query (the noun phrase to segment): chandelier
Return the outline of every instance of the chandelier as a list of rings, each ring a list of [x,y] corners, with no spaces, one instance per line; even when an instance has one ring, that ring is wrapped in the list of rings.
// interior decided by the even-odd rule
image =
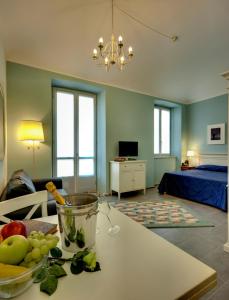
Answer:
[[[120,35],[117,40],[114,34],[114,7],[113,0],[112,1],[112,32],[110,41],[108,41],[105,45],[102,37],[99,38],[99,42],[97,47],[98,48],[93,50],[93,57],[92,55],[93,60],[98,61],[99,66],[100,65],[104,65],[106,69],[106,71],[109,71],[110,67],[110,66],[115,65],[119,68],[118,69],[122,71],[125,65],[130,61],[133,56],[133,49],[130,45],[127,51],[125,53],[124,48],[123,39],[121,35]]]
[[[133,56],[133,49],[130,45],[126,53],[124,50],[123,38],[120,35],[116,40],[114,33],[114,0],[111,0],[112,18],[112,32],[110,41],[104,44],[104,41],[102,37],[99,38],[99,42],[97,46],[93,51],[93,57],[92,55],[93,60],[98,61],[99,65],[105,66],[107,72],[108,70],[109,72],[110,66],[115,65],[122,71],[125,65],[130,61]],[[131,19],[151,31],[163,37],[168,39],[173,42],[175,42],[179,39],[177,35],[170,35],[162,32],[146,24],[141,20],[119,7],[119,6],[115,5],[116,8]]]

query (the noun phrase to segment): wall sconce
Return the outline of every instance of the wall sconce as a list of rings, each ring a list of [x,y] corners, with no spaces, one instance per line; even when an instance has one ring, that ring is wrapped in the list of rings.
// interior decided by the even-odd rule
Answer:
[[[39,149],[39,144],[40,142],[44,142],[44,135],[42,123],[43,122],[31,120],[22,120],[19,127],[18,134],[18,140],[26,143],[29,150],[31,147],[33,151],[33,163],[34,177],[35,175],[35,171],[36,167],[35,160],[35,148]]]

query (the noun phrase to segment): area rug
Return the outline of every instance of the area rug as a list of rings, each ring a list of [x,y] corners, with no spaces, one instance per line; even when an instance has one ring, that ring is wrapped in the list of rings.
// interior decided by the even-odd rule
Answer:
[[[121,201],[117,203],[111,203],[113,207],[117,208],[120,211],[134,220],[140,223],[148,228],[158,228],[181,227],[211,227],[215,225],[200,219],[196,213],[192,210],[186,207],[182,204],[177,201],[172,201],[164,200],[162,201],[149,201],[145,202]]]

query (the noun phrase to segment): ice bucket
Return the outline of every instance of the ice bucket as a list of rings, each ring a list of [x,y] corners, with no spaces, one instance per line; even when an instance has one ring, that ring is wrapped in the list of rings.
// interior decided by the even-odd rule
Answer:
[[[60,234],[61,236],[62,248],[67,251],[75,253],[80,250],[82,250],[85,248],[91,248],[95,243],[96,231],[96,227],[98,208],[98,199],[95,195],[89,194],[75,194],[71,195],[65,196],[64,197],[66,205],[61,205],[57,204],[57,209],[59,225]]]

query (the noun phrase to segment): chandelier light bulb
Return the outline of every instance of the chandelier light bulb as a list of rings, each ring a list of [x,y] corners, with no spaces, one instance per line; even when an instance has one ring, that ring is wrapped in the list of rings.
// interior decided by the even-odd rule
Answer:
[[[123,40],[122,36],[119,36],[118,39],[118,44],[121,49],[123,46]]]
[[[105,61],[104,59],[105,65],[108,65],[109,61],[108,57],[105,57]]]
[[[92,57],[95,61],[98,57],[97,53],[98,55],[97,49],[93,49],[93,55]]]
[[[125,57],[123,56],[121,56],[120,59],[121,64],[123,65],[125,61]]]
[[[103,38],[101,36],[99,39],[99,44],[102,45],[103,43]]]
[[[130,58],[133,57],[133,48],[130,46],[128,49],[128,55]]]

